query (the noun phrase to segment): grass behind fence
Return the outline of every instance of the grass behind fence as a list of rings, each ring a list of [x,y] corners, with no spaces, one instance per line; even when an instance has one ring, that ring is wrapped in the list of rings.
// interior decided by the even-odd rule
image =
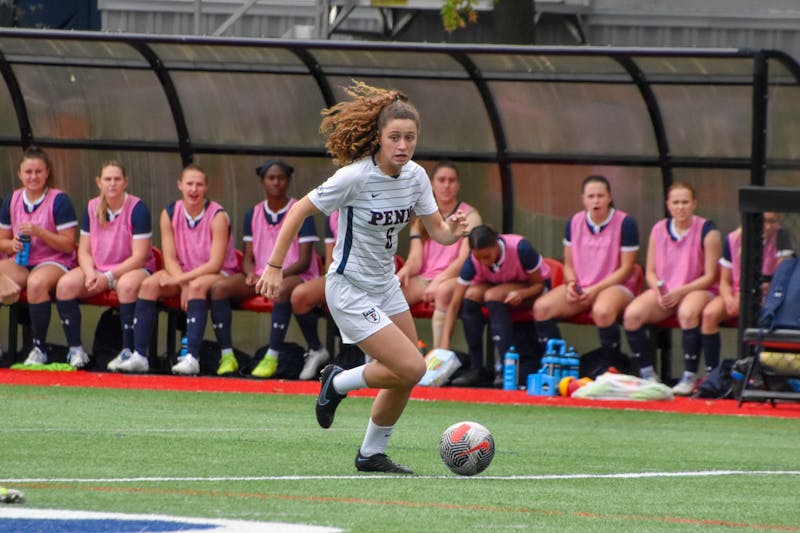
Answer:
[[[328,525],[354,531],[449,531],[520,528],[577,531],[736,531],[749,528],[800,532],[800,511],[796,504],[800,478],[797,474],[800,425],[797,420],[543,407],[412,401],[394,435],[389,455],[414,469],[417,477],[376,477],[357,475],[352,462],[367,422],[371,400],[350,397],[341,405],[332,429],[320,430],[313,417],[313,397],[14,386],[0,387],[4,416],[2,427],[2,483],[26,491],[29,507],[165,514]],[[477,420],[492,429],[498,449],[493,463],[485,473],[472,479],[450,475],[438,457],[438,442],[441,431],[458,420]],[[595,477],[607,474],[648,474],[722,470],[769,471],[775,474],[694,475],[639,477]],[[270,479],[211,479],[275,476]]]

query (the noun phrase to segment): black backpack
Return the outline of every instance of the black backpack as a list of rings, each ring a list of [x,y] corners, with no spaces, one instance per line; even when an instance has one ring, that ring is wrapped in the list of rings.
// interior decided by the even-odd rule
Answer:
[[[275,375],[271,379],[276,379],[297,380],[302,370],[305,361],[304,357],[305,353],[305,349],[296,343],[290,342],[285,342],[279,350],[278,365]],[[268,346],[266,345],[257,349],[245,374],[249,375],[262,359],[268,350]]]
[[[94,337],[91,353],[91,366],[99,370],[105,371],[108,363],[118,355],[122,348],[122,329],[120,317],[118,309],[110,307],[101,314],[96,327]]]
[[[612,367],[616,368],[619,373],[637,375],[632,363],[632,358],[620,352],[612,353],[602,347],[580,355],[580,363],[579,376],[594,379],[607,371]]]
[[[713,369],[703,381],[697,385],[692,395],[693,398],[706,398],[713,399],[734,398],[734,381],[732,371],[735,361],[734,359],[725,359],[717,367]]]
[[[335,356],[334,360],[335,364],[345,369],[350,369],[364,364],[365,360],[364,352],[356,344],[342,344],[340,352]]]

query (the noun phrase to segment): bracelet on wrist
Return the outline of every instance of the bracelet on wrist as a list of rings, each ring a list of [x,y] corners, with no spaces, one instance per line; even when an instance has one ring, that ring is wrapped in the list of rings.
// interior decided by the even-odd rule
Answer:
[[[282,270],[282,266],[275,265],[269,262],[267,262],[267,266],[275,269]]]

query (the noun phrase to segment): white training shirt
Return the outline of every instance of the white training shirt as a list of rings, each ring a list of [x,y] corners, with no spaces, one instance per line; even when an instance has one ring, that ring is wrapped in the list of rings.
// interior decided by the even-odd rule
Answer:
[[[344,166],[308,195],[309,200],[324,214],[329,215],[335,210],[339,209],[338,236],[333,253],[333,261],[327,275],[342,274],[354,285],[368,292],[381,292],[392,280],[395,274],[394,256],[397,249],[399,233],[409,222],[412,215],[428,215],[438,211],[427,172],[419,165],[411,160],[403,166],[399,175],[395,177],[384,174],[371,156]]]

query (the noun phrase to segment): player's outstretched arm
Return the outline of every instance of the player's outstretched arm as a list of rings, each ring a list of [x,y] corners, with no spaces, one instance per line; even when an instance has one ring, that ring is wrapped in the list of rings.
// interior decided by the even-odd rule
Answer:
[[[454,213],[445,219],[437,212],[427,215],[420,216],[429,235],[437,242],[445,245],[449,245],[454,243],[467,232],[467,222],[465,214],[459,210]]]

